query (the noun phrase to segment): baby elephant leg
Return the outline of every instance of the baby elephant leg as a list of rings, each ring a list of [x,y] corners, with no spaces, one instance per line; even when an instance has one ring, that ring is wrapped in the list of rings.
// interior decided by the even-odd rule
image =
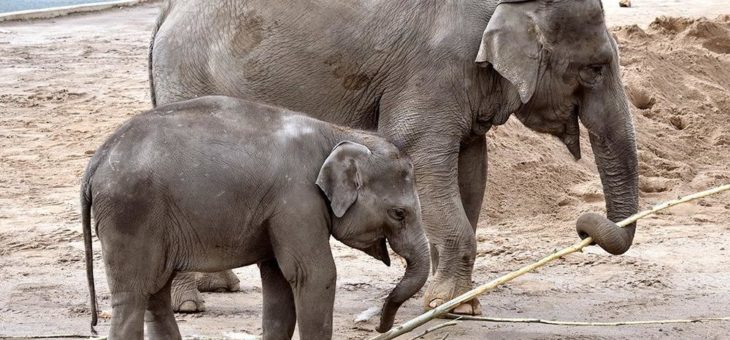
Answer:
[[[296,321],[296,314],[293,294],[290,284],[283,275],[276,260],[270,260],[259,264],[262,282],[263,292],[263,340],[269,340],[292,339]]]
[[[145,309],[148,300],[148,296],[139,292],[116,291],[112,291],[112,315],[111,326],[108,339],[113,340],[143,340],[143,325]]]
[[[171,285],[173,278],[171,277],[162,289],[150,297],[147,307],[147,311],[145,315],[145,321],[147,325],[148,337],[153,340],[174,339],[181,339],[181,335],[177,326],[171,304]]]
[[[303,261],[296,260],[304,257],[276,256],[280,259],[281,271],[291,287],[295,304],[297,322],[299,331],[300,339],[305,340],[315,339],[320,340],[332,339],[332,322],[336,283],[336,270],[332,254],[328,251],[305,251],[309,256]]]

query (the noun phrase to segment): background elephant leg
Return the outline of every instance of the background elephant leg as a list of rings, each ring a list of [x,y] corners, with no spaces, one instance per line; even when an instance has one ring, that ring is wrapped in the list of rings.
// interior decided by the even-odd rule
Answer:
[[[173,279],[172,276],[162,289],[150,297],[145,315],[145,321],[147,325],[148,337],[153,340],[158,339],[181,339],[181,337],[174,315],[171,305],[171,286]]]
[[[467,144],[462,144],[459,155],[458,166],[458,176],[459,188],[462,204],[467,217],[475,233],[479,218],[486,186],[487,172],[486,136],[481,136],[476,138]],[[434,272],[439,264],[439,257],[438,248],[432,243],[430,246],[431,256],[431,260]],[[474,300],[477,306],[478,308],[478,300]]]
[[[205,305],[202,296],[197,288],[196,273],[190,272],[182,272],[176,274],[172,282],[171,293],[172,291],[172,307],[175,312],[192,313],[205,311]]]
[[[296,313],[293,293],[290,284],[283,275],[276,260],[270,260],[259,264],[262,282],[263,294],[263,338],[267,340],[290,339],[293,335],[296,322]]]
[[[481,136],[462,146],[459,155],[458,172],[459,184],[459,188],[462,204],[467,217],[473,229],[475,234],[479,219],[486,187],[487,171],[486,136]],[[478,299],[474,298],[470,303],[456,307],[453,312],[459,314],[481,314],[481,307]]]
[[[230,270],[213,273],[198,273],[196,278],[197,282],[197,287],[200,292],[234,292],[240,290],[240,282],[236,275]]]
[[[432,248],[432,256],[439,258],[432,263],[436,270],[424,296],[424,302],[427,309],[434,308],[472,288],[471,278],[476,252],[476,241],[473,227],[465,212],[458,183],[459,145],[458,141],[428,139],[409,145],[408,152],[413,160],[417,177],[417,184],[421,203],[423,220]],[[455,308],[455,311],[464,314],[480,314],[478,300],[473,300]]]
[[[460,151],[458,168],[459,174],[459,186],[462,203],[466,214],[475,232],[477,227],[486,187],[487,175],[487,167],[486,136],[480,136],[462,147]]]
[[[431,275],[435,274],[437,269],[439,265],[439,255],[437,246],[433,243],[430,242],[429,245],[431,261],[432,272]]]

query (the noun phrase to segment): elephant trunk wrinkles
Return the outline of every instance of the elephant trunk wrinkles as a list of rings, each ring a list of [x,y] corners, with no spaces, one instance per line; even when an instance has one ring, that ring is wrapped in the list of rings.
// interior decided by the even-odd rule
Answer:
[[[614,105],[613,112],[608,112],[606,121],[611,122],[605,127],[600,135],[590,133],[590,139],[603,187],[608,219],[614,222],[622,220],[636,213],[638,208],[638,164],[633,125],[631,121],[629,110],[625,100]],[[581,237],[591,236],[600,247],[612,254],[617,255],[625,253],[631,246],[635,231],[635,222],[620,229],[615,223],[590,217],[579,219],[577,228]]]
[[[386,299],[382,308],[380,324],[377,330],[382,333],[388,331],[393,325],[396,313],[400,306],[408,299],[418,292],[424,285],[428,277],[430,267],[428,242],[422,230],[418,228],[419,232],[415,236],[413,240],[389,240],[394,251],[400,255],[406,260],[407,264],[406,270],[401,280],[391,292]]]

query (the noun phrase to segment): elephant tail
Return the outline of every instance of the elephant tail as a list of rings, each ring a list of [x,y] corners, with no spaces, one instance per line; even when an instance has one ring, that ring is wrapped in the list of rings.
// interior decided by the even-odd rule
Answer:
[[[165,20],[171,6],[170,1],[165,1],[162,6],[160,14],[157,19],[153,29],[149,47],[148,52],[148,73],[150,89],[150,95],[152,106],[155,107],[157,106],[156,92],[155,89],[153,67],[153,51],[156,37],[159,29]]]
[[[90,296],[90,305],[92,316],[90,328],[93,335],[97,335],[95,328],[98,320],[96,294],[94,281],[93,264],[92,236],[91,231],[91,210],[92,204],[91,183],[91,179],[94,168],[93,164],[97,162],[92,161],[86,171],[81,183],[81,206],[82,224],[85,252],[85,256],[87,280]]]

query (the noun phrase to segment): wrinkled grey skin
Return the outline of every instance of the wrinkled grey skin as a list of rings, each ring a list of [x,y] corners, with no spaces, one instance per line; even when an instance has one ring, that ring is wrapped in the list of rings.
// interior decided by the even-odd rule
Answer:
[[[534,131],[552,134],[561,140],[575,157],[580,158],[579,121],[587,128],[604,191],[609,220],[618,221],[636,212],[638,196],[637,156],[633,125],[619,73],[617,45],[606,28],[600,0],[550,1],[546,0],[518,1],[470,0],[333,1],[193,0],[167,3],[152,42],[150,65],[153,99],[158,104],[209,94],[221,94],[250,98],[317,115],[320,119],[354,127],[378,131],[411,156],[414,162],[426,230],[430,240],[435,274],[425,295],[425,307],[433,307],[470,289],[476,249],[475,233],[484,194],[487,170],[485,134],[492,126],[503,124],[512,114]],[[600,246],[614,254],[624,253],[632,243],[635,225],[621,230],[609,222],[578,226],[581,237],[592,236]],[[458,313],[479,314],[478,300],[455,308]]]
[[[143,319],[152,339],[180,339],[171,304],[171,283],[176,271],[217,271],[258,263],[261,272],[264,298],[263,325],[264,339],[291,338],[297,322],[301,339],[329,339],[332,335],[332,315],[335,292],[336,271],[329,244],[329,235],[390,265],[386,242],[408,262],[405,274],[383,304],[379,331],[391,328],[398,307],[425,285],[429,270],[428,242],[423,229],[412,163],[394,145],[370,133],[341,128],[291,111],[226,97],[206,97],[164,106],[142,114],[125,123],[100,148],[90,162],[82,182],[82,207],[88,273],[92,296],[92,314],[96,316],[91,259],[91,232],[90,213],[93,209],[112,298],[113,313],[109,339],[143,339]]]

